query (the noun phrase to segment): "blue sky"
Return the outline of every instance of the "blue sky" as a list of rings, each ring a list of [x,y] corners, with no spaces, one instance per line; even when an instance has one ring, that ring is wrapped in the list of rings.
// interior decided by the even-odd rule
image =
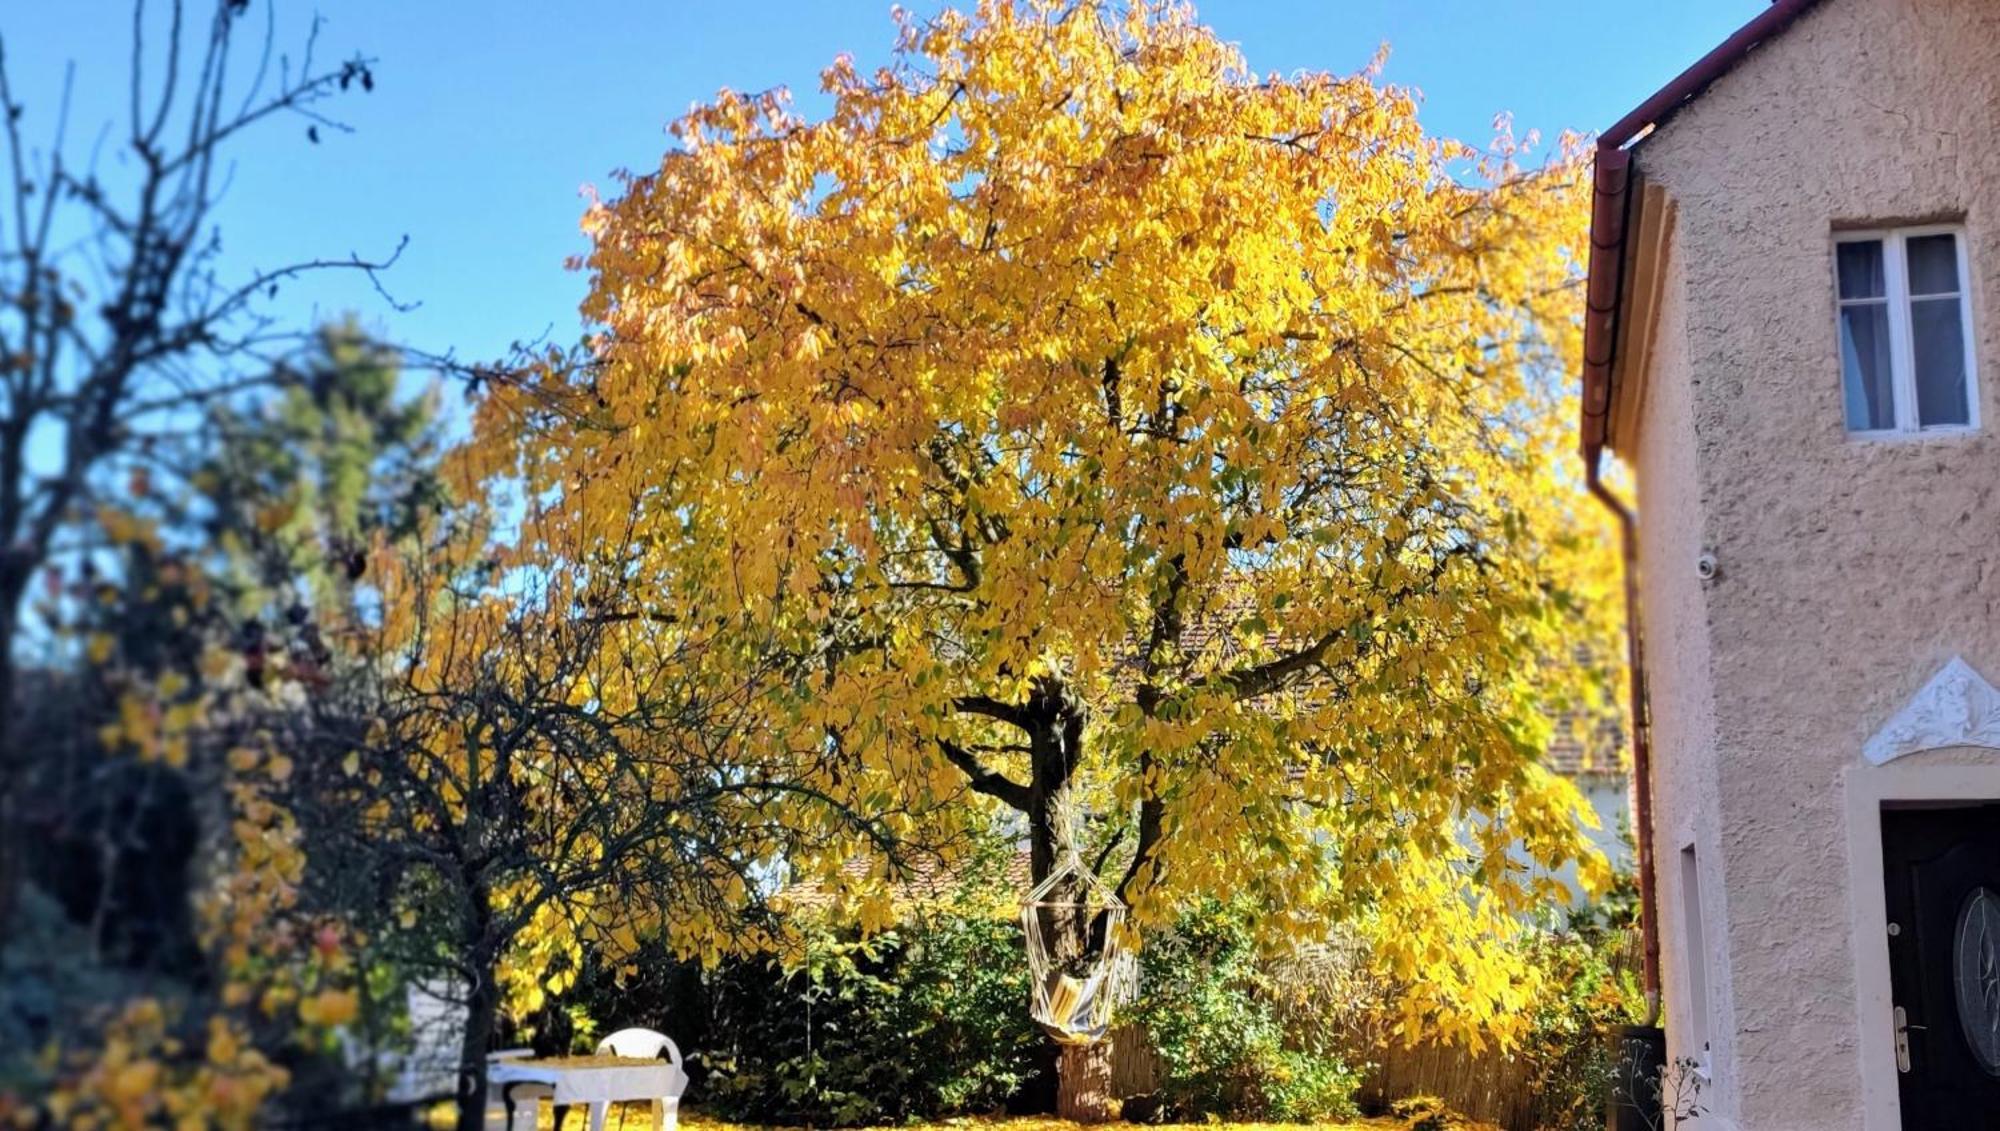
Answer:
[[[806,113],[818,110],[817,72],[843,50],[865,65],[886,61],[893,33],[887,0],[765,0],[758,4],[655,0],[325,0],[320,50],[326,60],[362,52],[378,59],[376,93],[348,98],[333,111],[356,131],[308,143],[303,120],[281,120],[261,128],[234,151],[238,166],[220,217],[228,263],[247,269],[301,257],[387,252],[406,233],[412,241],[386,285],[419,309],[400,314],[354,280],[327,280],[281,294],[275,312],[294,320],[354,310],[379,330],[421,348],[475,358],[498,356],[516,339],[574,339],[584,277],[563,269],[564,258],[584,248],[577,226],[584,184],[608,185],[612,169],[653,167],[667,143],[663,125],[719,88],[791,87]],[[1241,48],[1257,71],[1356,70],[1386,41],[1391,49],[1387,78],[1424,91],[1423,119],[1433,131],[1483,142],[1498,111],[1513,112],[1518,130],[1602,129],[1765,6],[1761,0],[1212,0],[1199,6],[1203,20]],[[71,128],[73,154],[123,107],[130,18],[127,0],[0,4],[0,31],[31,136],[49,128],[65,61],[75,61],[78,90]],[[311,5],[278,0],[281,46],[299,42]],[[936,0],[904,0],[918,13],[936,8]]]

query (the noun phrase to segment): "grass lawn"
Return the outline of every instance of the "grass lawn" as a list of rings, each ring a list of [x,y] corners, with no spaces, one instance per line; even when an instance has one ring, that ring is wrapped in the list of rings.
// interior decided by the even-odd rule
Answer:
[[[957,1118],[924,1124],[893,1125],[895,1131],[1074,1131],[1082,1125],[1051,1118],[1029,1117],[1021,1118]],[[679,1124],[686,1131],[782,1131],[769,1125],[729,1123],[695,1112],[683,1112]],[[649,1113],[645,1105],[615,1105],[605,1131],[647,1131],[651,1126]],[[1301,1125],[1260,1123],[1200,1123],[1165,1126],[1214,1131],[1300,1131]],[[1313,1125],[1325,1131],[1402,1131],[1408,1124],[1396,1119],[1368,1119],[1345,1123]],[[587,1127],[587,1115],[580,1109],[567,1113],[559,1131],[584,1131]],[[553,1116],[546,1106],[539,1127],[553,1127]],[[1116,1123],[1103,1126],[1114,1129],[1133,1128],[1137,1125]]]
[[[1072,1131],[1085,1125],[1047,1117],[1023,1117],[1019,1118],[957,1118],[926,1124],[904,1125],[901,1131]],[[1163,1125],[1170,1127],[1201,1128],[1205,1131],[1301,1131],[1301,1124],[1210,1123]],[[1325,1131],[1401,1131],[1406,1125],[1402,1120],[1373,1119],[1336,1124],[1313,1124]],[[752,1131],[748,1126],[695,1116],[681,1120],[681,1126],[689,1131]],[[648,1126],[645,1112],[634,1108],[628,1128],[638,1131]],[[1114,1123],[1103,1127],[1133,1129],[1139,1125]]]

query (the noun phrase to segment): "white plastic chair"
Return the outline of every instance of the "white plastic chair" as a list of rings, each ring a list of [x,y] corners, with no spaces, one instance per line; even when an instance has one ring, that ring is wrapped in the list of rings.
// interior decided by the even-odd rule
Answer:
[[[667,1094],[659,1098],[661,1123],[665,1131],[676,1131],[678,1124],[678,1103],[688,1084],[680,1051],[672,1040],[659,1032],[642,1028],[628,1028],[613,1033],[602,1039],[596,1049],[597,1054],[643,1059],[651,1059],[664,1056],[672,1066]]]

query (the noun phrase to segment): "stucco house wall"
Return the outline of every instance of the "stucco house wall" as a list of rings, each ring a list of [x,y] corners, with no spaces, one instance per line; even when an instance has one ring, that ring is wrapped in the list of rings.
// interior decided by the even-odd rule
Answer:
[[[1660,795],[1656,842],[1670,999],[1689,962],[1681,917],[1679,850],[1693,842],[1703,869],[1712,1027],[1712,1126],[1821,1131],[1860,1126],[1897,1084],[1862,1053],[1877,1040],[1857,947],[1881,945],[1856,929],[1859,861],[1850,836],[1850,795],[1879,776],[1992,761],[1992,754],[1922,754],[1881,770],[1862,763],[1861,744],[1955,654],[1994,679],[2000,672],[2000,189],[2000,4],[1989,0],[1828,0],[1738,66],[1636,148],[1638,168],[1676,203],[1666,287],[1635,447],[1644,563],[1642,602]],[[1982,428],[1972,435],[1866,440],[1845,433],[1833,290],[1833,237],[1840,229],[1950,219],[1966,225]],[[1712,552],[1717,576],[1697,580],[1695,558]],[[1689,1019],[1675,1015],[1669,1030],[1685,1042]]]
[[[1688,302],[1682,250],[1669,243],[1667,275],[1654,341],[1652,378],[1641,414],[1640,442],[1634,463],[1640,488],[1641,609],[1656,767],[1655,834],[1664,975],[1668,987],[1666,1025],[1676,1044],[1672,1055],[1706,1056],[1713,1072],[1732,1062],[1735,1044],[1730,1026],[1719,1023],[1731,998],[1721,893],[1727,890],[1718,834],[1719,791],[1707,603],[1694,566],[1708,540],[1695,463],[1694,411],[1699,379],[1692,371],[1688,350]],[[1677,991],[1689,983],[1690,945],[1680,853],[1693,845],[1701,872],[1708,1002]],[[1703,1027],[1708,1030],[1708,1048],[1688,1047]],[[1708,1010],[1708,1023],[1697,1026],[1696,1009]]]

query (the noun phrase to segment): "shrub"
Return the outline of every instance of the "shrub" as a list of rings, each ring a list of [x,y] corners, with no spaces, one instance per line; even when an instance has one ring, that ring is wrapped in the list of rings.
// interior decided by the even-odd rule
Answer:
[[[1606,1034],[1610,1026],[1630,1023],[1643,1015],[1644,1005],[1634,948],[1639,909],[1636,874],[1627,868],[1616,875],[1612,887],[1593,905],[1570,913],[1562,924],[1531,937],[1532,959],[1543,976],[1544,991],[1535,1005],[1531,1030],[1523,1045],[1537,1100],[1537,1131],[1595,1131],[1603,1126],[1603,1105],[1614,1074],[1617,1052]]]
[[[1539,1114],[1537,1126],[1545,1131],[1591,1131],[1602,1127],[1604,1098],[1613,1074],[1615,1051],[1604,1033],[1609,1025],[1628,1023],[1640,1014],[1643,1003],[1633,974],[1622,960],[1631,940],[1629,930],[1575,929],[1542,936],[1532,944],[1548,988],[1535,1008],[1533,1026],[1522,1046],[1531,1070]]]
[[[1176,1117],[1230,1116],[1288,1121],[1327,1120],[1352,1116],[1359,1076],[1318,1033],[1286,1024],[1267,971],[1260,962],[1242,916],[1222,905],[1210,905],[1184,918],[1173,931],[1151,941],[1142,955],[1144,989],[1135,1018],[1145,1027],[1162,1065],[1161,1098]]]
[[[826,938],[814,944],[808,969],[788,972],[757,961],[725,965],[711,980],[711,1030],[719,1040],[703,1053],[709,1070],[705,1101],[718,1115],[749,1122],[845,1126],[999,1108],[1035,1071],[1041,1038],[1027,1016],[1028,978],[1018,930],[1007,921],[965,916],[904,928],[864,942]]]
[[[1178,937],[1157,941],[1148,954],[1147,1004],[1142,1007],[1169,1068],[1180,1114],[1268,1114],[1273,1118],[1310,1118],[1309,1107],[1287,1096],[1260,1104],[1253,1079],[1312,1079],[1310,1068],[1266,1075],[1246,1048],[1256,1048],[1268,1006],[1283,1048],[1309,1063],[1326,1063],[1343,1096],[1366,1095],[1366,1062],[1405,1055],[1395,1031],[1401,990],[1354,938],[1337,938],[1266,963],[1250,961],[1240,933],[1224,917],[1185,924]],[[1532,1100],[1532,1125],[1539,1131],[1599,1129],[1615,1051],[1605,1037],[1607,1026],[1631,1022],[1643,1010],[1632,947],[1635,906],[1628,878],[1601,903],[1546,922],[1513,941],[1539,986],[1528,1016],[1529,1030],[1506,1052],[1460,1053],[1477,1062],[1506,1054]],[[1452,1115],[1442,1099],[1435,1110],[1412,1108],[1402,1116],[1412,1120]],[[1465,1107],[1482,1103],[1475,1095],[1454,1093],[1447,1098]],[[1425,1086],[1448,1091],[1447,1066]],[[1408,1101],[1397,1095],[1369,1097],[1394,1109]],[[1153,964],[1182,966],[1184,971],[1164,977],[1153,972]],[[1220,1021],[1224,1032],[1202,1035],[1204,1017]],[[1232,986],[1255,985],[1253,1000],[1244,1003]],[[1175,950],[1206,954],[1192,963]],[[1266,1081],[1263,1090],[1280,1093],[1287,1089]]]
[[[927,1079],[939,1111],[976,1111],[1002,1107],[1038,1069],[1044,1038],[1028,1016],[1029,976],[1022,939],[1013,922],[990,919],[948,918],[915,935],[905,985],[906,1007],[925,1041],[921,1058],[934,1060],[937,1069]]]

